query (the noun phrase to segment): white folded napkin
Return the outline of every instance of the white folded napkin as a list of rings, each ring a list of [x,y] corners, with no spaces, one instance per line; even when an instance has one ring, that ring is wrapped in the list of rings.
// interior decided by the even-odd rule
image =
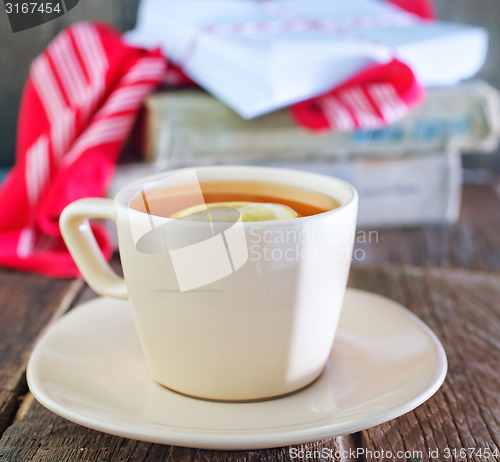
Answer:
[[[386,63],[395,57],[409,65],[424,86],[449,85],[474,75],[484,63],[487,49],[487,32],[479,27],[423,20],[381,0],[141,0],[136,28],[126,34],[126,41],[141,46],[161,46],[167,57],[182,66],[187,75],[245,118],[251,118],[312,97],[332,89],[368,66],[377,63]]]

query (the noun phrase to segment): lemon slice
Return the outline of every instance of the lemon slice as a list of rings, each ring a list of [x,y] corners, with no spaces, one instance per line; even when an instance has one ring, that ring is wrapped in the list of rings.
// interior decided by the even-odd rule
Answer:
[[[215,222],[237,222],[240,218],[244,222],[268,221],[277,220],[284,220],[298,217],[298,214],[291,208],[284,205],[273,203],[257,203],[241,201],[229,201],[195,205],[175,213],[170,217],[190,221]]]
[[[296,211],[289,207],[284,205],[273,203],[249,203],[241,208],[240,211],[242,217],[242,221],[247,222],[267,221],[280,220],[284,220],[299,217]]]

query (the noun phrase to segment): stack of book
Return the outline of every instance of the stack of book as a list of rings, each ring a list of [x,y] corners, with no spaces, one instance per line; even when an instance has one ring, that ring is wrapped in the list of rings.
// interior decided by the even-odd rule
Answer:
[[[428,224],[448,224],[456,221],[459,213],[462,182],[461,151],[490,152],[497,148],[500,135],[500,94],[484,81],[470,81],[453,86],[429,89],[426,100],[403,119],[385,128],[371,131],[333,132],[315,134],[296,125],[286,110],[277,111],[251,120],[245,120],[215,98],[200,90],[160,91],[147,99],[141,147],[143,163],[120,165],[109,192],[112,196],[121,185],[137,177],[171,168],[217,164],[242,164],[275,166],[313,171],[342,178],[352,183],[358,190],[360,197],[359,226],[363,228],[404,227]]]

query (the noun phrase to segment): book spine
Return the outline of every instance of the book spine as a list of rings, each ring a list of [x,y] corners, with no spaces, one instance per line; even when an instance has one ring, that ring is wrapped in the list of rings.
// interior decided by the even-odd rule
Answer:
[[[399,121],[387,127],[376,130],[345,132],[330,132],[319,135],[307,131],[295,125],[287,111],[279,111],[251,120],[244,120],[216,99],[201,92],[161,93],[152,97],[148,102],[148,120],[147,135],[144,145],[144,155],[150,158],[167,153],[172,160],[191,160],[195,162],[238,161],[246,162],[264,159],[298,159],[302,158],[339,159],[397,156],[404,152],[419,151],[444,151],[450,149],[489,152],[496,149],[500,136],[500,93],[482,80],[456,86],[430,89],[426,101]],[[163,141],[168,137],[168,147]]]

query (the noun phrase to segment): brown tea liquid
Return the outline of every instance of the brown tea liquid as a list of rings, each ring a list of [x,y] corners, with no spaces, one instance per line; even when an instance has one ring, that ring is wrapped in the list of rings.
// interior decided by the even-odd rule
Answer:
[[[217,181],[215,182],[200,182],[201,192],[205,203],[239,201],[273,203],[285,205],[293,209],[301,216],[309,216],[321,213],[337,208],[340,204],[334,199],[326,195],[313,191],[297,187],[273,183],[249,181]],[[166,187],[141,193],[133,197],[129,204],[131,208],[158,216],[169,217],[175,213],[201,203],[199,191],[191,185],[186,186]]]

